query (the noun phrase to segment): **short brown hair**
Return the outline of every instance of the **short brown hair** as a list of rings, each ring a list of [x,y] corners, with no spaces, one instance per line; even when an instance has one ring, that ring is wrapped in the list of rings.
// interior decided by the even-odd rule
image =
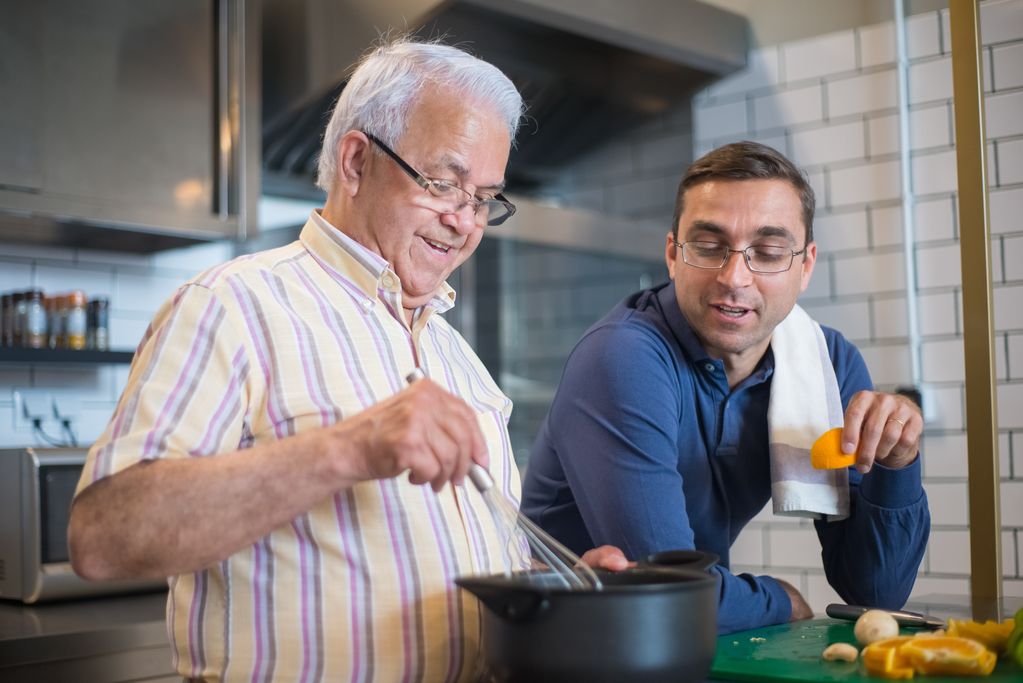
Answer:
[[[807,245],[813,241],[813,220],[815,208],[815,198],[813,190],[804,173],[782,154],[769,146],[749,141],[743,141],[725,145],[714,149],[692,163],[685,172],[680,182],[676,197],[672,229],[672,233],[677,240],[679,222],[684,209],[684,195],[688,189],[701,183],[717,179],[730,180],[780,179],[790,182],[800,196]]]

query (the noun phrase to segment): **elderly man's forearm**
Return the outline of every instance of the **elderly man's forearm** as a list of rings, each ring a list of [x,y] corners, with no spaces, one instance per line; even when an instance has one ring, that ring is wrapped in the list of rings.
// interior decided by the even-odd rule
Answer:
[[[338,490],[354,484],[339,476],[322,440],[303,436],[214,457],[142,462],[94,484],[81,493],[73,507],[69,527],[69,543],[72,564],[76,572],[88,579],[170,576],[199,570],[222,560],[273,531]]]

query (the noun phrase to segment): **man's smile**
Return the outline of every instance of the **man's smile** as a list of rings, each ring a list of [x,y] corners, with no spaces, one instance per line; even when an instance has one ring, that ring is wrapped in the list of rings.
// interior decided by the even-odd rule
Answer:
[[[424,242],[432,249],[441,253],[446,254],[451,250],[452,246],[427,238],[423,237]]]

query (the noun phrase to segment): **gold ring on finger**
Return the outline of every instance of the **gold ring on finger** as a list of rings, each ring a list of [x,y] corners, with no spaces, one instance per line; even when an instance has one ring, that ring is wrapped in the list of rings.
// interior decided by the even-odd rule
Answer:
[[[895,417],[892,417],[888,418],[887,422],[895,422],[899,424],[901,426],[905,426],[905,421],[901,419]]]

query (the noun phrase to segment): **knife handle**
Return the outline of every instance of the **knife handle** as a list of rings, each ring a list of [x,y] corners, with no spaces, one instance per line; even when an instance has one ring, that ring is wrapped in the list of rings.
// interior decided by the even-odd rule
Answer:
[[[833,618],[853,621],[857,620],[859,616],[866,612],[868,608],[859,606],[854,606],[843,604],[833,603],[826,606],[826,614]]]

